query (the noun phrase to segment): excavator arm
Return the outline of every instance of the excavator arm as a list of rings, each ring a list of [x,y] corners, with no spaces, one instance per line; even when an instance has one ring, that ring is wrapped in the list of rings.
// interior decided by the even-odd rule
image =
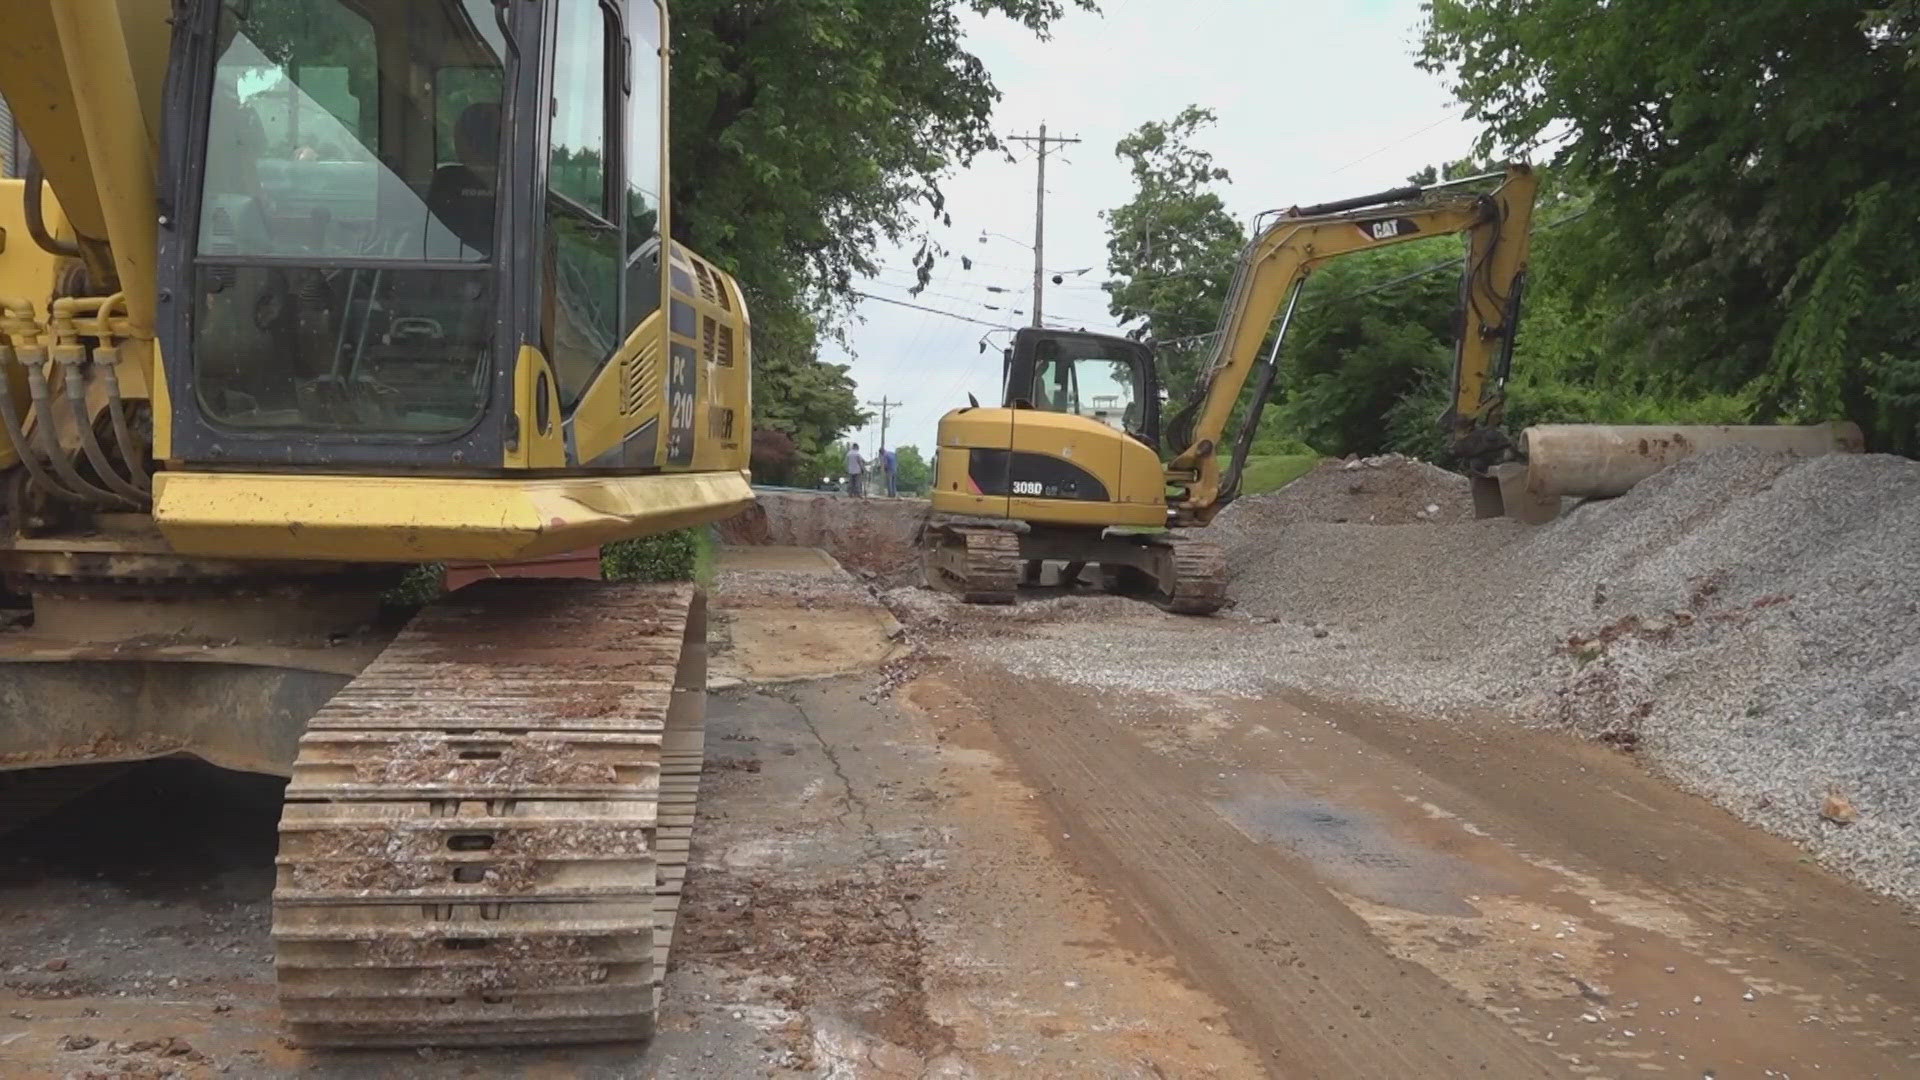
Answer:
[[[1204,524],[1237,495],[1239,474],[1278,373],[1278,354],[1305,280],[1321,264],[1344,255],[1446,234],[1465,234],[1466,246],[1451,398],[1444,418],[1457,452],[1481,469],[1499,457],[1507,446],[1498,430],[1524,278],[1537,179],[1526,165],[1512,165],[1491,193],[1463,191],[1464,180],[1426,188],[1412,187],[1284,212],[1257,231],[1243,253],[1194,405],[1170,426],[1170,441],[1179,450],[1166,469],[1174,524]],[[1217,459],[1229,423],[1249,380],[1257,375],[1256,391],[1235,442],[1230,466],[1223,472]],[[1282,321],[1272,350],[1262,359],[1262,345],[1277,315]]]

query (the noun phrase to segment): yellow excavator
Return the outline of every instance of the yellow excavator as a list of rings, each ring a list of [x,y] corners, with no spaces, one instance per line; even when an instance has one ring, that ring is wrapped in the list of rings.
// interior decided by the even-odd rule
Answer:
[[[1287,210],[1259,223],[1243,254],[1192,403],[1161,428],[1161,391],[1151,348],[1131,340],[1081,332],[1023,328],[1006,354],[1003,403],[996,409],[969,405],[946,414],[940,424],[930,526],[923,532],[929,584],[978,603],[1011,603],[1022,580],[1034,582],[1044,561],[1064,561],[1063,581],[1074,582],[1095,563],[1108,590],[1150,596],[1177,614],[1210,614],[1226,604],[1224,557],[1215,544],[1167,530],[1204,526],[1236,497],[1248,453],[1278,372],[1279,352],[1306,278],[1321,264],[1344,255],[1446,234],[1464,234],[1466,246],[1450,409],[1444,419],[1459,455],[1474,465],[1476,500],[1497,515],[1500,489],[1486,470],[1509,453],[1500,425],[1524,283],[1537,178],[1522,164],[1502,172]],[[1225,433],[1251,379],[1254,385],[1225,470],[1220,463]],[[1280,326],[1264,361],[1260,351],[1277,315]]]
[[[382,625],[378,599],[406,567],[446,560],[510,562],[722,519],[748,505],[749,322],[732,279],[668,237],[665,10],[651,0],[14,0],[0,12],[0,92],[19,128],[0,194],[0,764],[23,788],[68,766],[187,754],[235,769],[288,776],[273,919],[282,1013],[300,1045],[517,1044],[634,1039],[651,1033],[701,769],[705,600],[690,586],[488,581],[427,606],[402,626]]]

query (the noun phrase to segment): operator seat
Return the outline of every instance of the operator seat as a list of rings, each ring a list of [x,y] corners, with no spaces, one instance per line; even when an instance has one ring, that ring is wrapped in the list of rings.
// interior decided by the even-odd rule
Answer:
[[[430,213],[465,245],[490,258],[494,247],[495,197],[501,111],[498,102],[480,102],[467,106],[454,126],[456,162],[437,166],[425,200]]]

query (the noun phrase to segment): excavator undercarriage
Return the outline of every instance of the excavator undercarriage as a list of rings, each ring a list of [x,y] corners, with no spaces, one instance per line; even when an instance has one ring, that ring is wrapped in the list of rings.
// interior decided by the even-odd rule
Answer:
[[[685,872],[702,760],[706,670],[704,598],[690,587],[507,580],[479,583],[422,612],[307,724],[283,808],[273,927],[283,1011],[297,1041],[314,1046],[529,1044],[619,1040],[650,1036]]]
[[[283,1013],[301,1046],[519,1045],[641,1039],[651,1034],[685,870],[702,762],[706,656],[705,598],[694,586],[510,579],[474,583],[396,626],[377,604],[393,573],[368,568],[273,565],[66,550],[42,557],[6,552],[9,589],[32,597],[22,625],[0,632],[0,815],[16,825],[114,774],[100,767],[183,753],[239,770],[291,776],[282,814],[273,928]],[[112,567],[120,574],[84,576],[83,563]]]
[[[1012,604],[1021,586],[1039,586],[1043,563],[1060,562],[1059,583],[1068,589],[1082,584],[1087,566],[1094,565],[1103,591],[1150,600],[1174,614],[1210,615],[1227,605],[1224,554],[1216,544],[1196,538],[1162,533],[1130,533],[1030,525],[945,523],[929,525],[923,542],[929,585],[961,596],[967,603]]]

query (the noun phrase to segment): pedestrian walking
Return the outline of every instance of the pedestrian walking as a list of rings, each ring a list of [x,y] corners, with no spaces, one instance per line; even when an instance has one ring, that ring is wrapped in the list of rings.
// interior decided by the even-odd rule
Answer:
[[[889,498],[898,498],[897,469],[897,459],[896,452],[890,448],[881,450],[881,461],[884,477],[886,493]]]
[[[861,456],[858,443],[851,443],[846,454],[845,465],[848,478],[848,493],[855,497],[861,497],[865,494],[864,483],[867,461]]]

